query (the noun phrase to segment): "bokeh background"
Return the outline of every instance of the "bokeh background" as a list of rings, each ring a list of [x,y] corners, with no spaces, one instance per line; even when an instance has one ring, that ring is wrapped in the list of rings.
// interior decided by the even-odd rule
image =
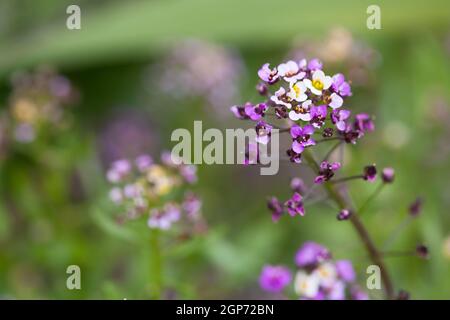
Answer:
[[[446,0],[412,1],[367,1],[231,0],[223,1],[201,0],[129,1],[1,0],[0,8],[0,113],[7,114],[17,74],[51,68],[68,77],[76,91],[76,97],[65,111],[70,114],[70,126],[49,143],[20,144],[16,141],[0,142],[0,294],[2,298],[96,299],[148,298],[149,261],[148,228],[131,229],[117,225],[111,217],[115,209],[109,202],[105,171],[110,161],[147,151],[157,158],[162,149],[171,149],[170,134],[176,128],[193,128],[193,120],[203,120],[203,127],[231,128],[244,126],[227,112],[230,105],[256,99],[256,70],[265,62],[276,64],[289,58],[318,56],[330,72],[342,72],[353,81],[353,94],[348,107],[376,115],[376,130],[356,146],[345,148],[346,173],[351,174],[370,163],[396,168],[396,182],[382,192],[363,219],[378,244],[382,244],[405,218],[410,204],[420,195],[424,201],[422,214],[403,230],[393,245],[393,250],[413,250],[418,243],[425,243],[431,251],[427,261],[413,256],[387,259],[397,289],[406,289],[415,299],[446,299],[450,298],[450,67],[450,3]],[[196,191],[203,199],[203,213],[209,227],[207,232],[188,241],[172,241],[164,251],[164,298],[268,298],[258,287],[258,276],[263,265],[283,263],[292,267],[295,250],[306,240],[314,240],[328,246],[337,258],[350,258],[354,263],[363,285],[368,264],[364,251],[350,226],[336,221],[334,208],[324,204],[307,206],[307,216],[273,223],[266,208],[266,197],[272,195],[289,198],[289,178],[301,176],[310,182],[310,173],[284,161],[279,174],[271,177],[259,175],[259,168],[226,165],[200,166]],[[80,265],[82,272],[82,290],[66,290],[66,267],[73,264]],[[366,9],[371,3],[381,6],[382,30],[368,30]],[[68,30],[66,8],[71,3],[81,7],[82,30]],[[356,183],[352,187],[353,201],[359,205],[374,191],[375,185]]]

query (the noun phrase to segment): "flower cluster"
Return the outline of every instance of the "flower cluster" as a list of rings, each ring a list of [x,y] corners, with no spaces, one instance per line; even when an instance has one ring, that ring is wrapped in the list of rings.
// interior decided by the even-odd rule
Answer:
[[[285,119],[290,125],[289,129],[292,139],[291,147],[287,152],[291,162],[301,163],[301,155],[305,148],[316,145],[317,141],[312,137],[318,134],[327,139],[334,138],[350,143],[354,143],[366,133],[374,130],[374,124],[370,116],[366,114],[358,114],[352,117],[350,111],[343,108],[345,99],[352,95],[351,86],[343,74],[339,73],[331,76],[326,74],[322,69],[322,63],[317,59],[309,60],[303,59],[297,62],[291,60],[272,68],[268,63],[264,64],[257,73],[262,82],[258,84],[257,89],[261,95],[265,96],[268,100],[255,104],[248,102],[241,106],[236,105],[231,107],[231,111],[237,118],[256,122],[255,129],[257,133],[257,143],[267,144],[270,138],[273,125],[264,120],[266,116],[273,116],[277,119]]]
[[[340,260],[334,261],[328,249],[318,243],[312,242],[306,242],[297,252],[295,256],[295,262],[297,269],[294,279],[294,290],[296,294],[300,299],[329,300],[341,300],[348,299],[361,300],[368,299],[367,293],[361,291],[356,282],[356,274],[352,264],[349,260]],[[273,293],[278,293],[284,290],[287,286],[291,284],[293,278],[291,272],[287,267],[281,266],[264,266],[260,278],[260,285],[263,290]]]
[[[282,215],[286,212],[293,217],[298,215],[302,216],[305,214],[305,210],[303,200],[301,194],[304,190],[305,187],[303,181],[299,178],[293,178],[291,184],[291,188],[293,192],[292,196],[287,200],[283,203],[279,201],[277,197],[271,197],[268,201],[267,205],[269,209],[272,213],[272,219],[275,223],[280,219]]]
[[[243,65],[239,56],[231,50],[208,42],[197,40],[190,40],[179,43],[167,56],[160,65],[155,67],[152,73],[157,80],[156,83],[161,91],[173,97],[181,99],[190,98],[203,98],[218,111],[223,113],[224,107],[230,104],[237,96],[240,79],[243,72]]]
[[[33,73],[16,74],[12,79],[13,89],[9,99],[9,107],[11,122],[11,134],[16,141],[23,143],[28,143],[33,141],[40,135],[45,135],[57,128],[62,129],[68,126],[69,118],[65,108],[76,100],[77,94],[70,81],[66,78],[49,69],[43,69]]]
[[[125,211],[125,215],[120,216],[120,221],[137,219],[144,215],[148,215],[147,225],[151,228],[156,228],[166,230],[171,228],[173,224],[183,219],[195,225],[201,225],[201,201],[193,192],[186,190],[186,186],[196,182],[196,167],[192,165],[176,165],[172,160],[170,153],[164,152],[161,157],[162,164],[156,164],[149,155],[142,155],[136,158],[133,162],[123,159],[113,162],[106,175],[109,182],[114,185],[109,193],[110,199]],[[180,201],[179,194],[183,194]]]

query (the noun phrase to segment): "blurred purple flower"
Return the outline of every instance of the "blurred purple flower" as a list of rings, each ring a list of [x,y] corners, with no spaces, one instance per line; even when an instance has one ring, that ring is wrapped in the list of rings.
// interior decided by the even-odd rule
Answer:
[[[268,292],[275,293],[281,292],[287,285],[289,285],[292,280],[292,276],[290,272],[286,267],[280,266],[273,266],[267,265],[263,267],[260,277],[259,282],[262,289]]]

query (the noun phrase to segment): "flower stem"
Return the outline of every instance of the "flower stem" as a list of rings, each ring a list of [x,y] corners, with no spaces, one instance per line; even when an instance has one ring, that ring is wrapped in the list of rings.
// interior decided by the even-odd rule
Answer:
[[[380,268],[381,276],[384,287],[386,298],[390,300],[394,298],[394,290],[392,282],[384,261],[382,253],[377,248],[367,230],[360,219],[357,214],[351,215],[349,220],[352,224],[361,240],[364,244],[367,251],[372,262]],[[336,189],[334,184],[326,183],[325,182],[324,187],[331,199],[333,199],[339,207],[341,209],[350,209],[351,206],[348,202]],[[302,153],[305,159],[315,171],[319,171],[320,167],[309,150],[306,150]]]
[[[359,209],[358,212],[359,216],[363,216],[362,215],[368,207],[371,202],[375,199],[382,190],[385,185],[385,183],[381,183],[375,190],[372,194],[363,204]]]
[[[163,263],[159,237],[161,232],[157,229],[153,229],[150,233],[150,283],[151,295],[152,299],[161,299],[163,288],[163,270],[162,265]]]

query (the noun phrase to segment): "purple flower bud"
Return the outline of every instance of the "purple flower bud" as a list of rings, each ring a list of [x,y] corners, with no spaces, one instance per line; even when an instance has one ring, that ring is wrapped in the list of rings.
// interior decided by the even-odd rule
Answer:
[[[384,168],[382,172],[382,179],[384,183],[392,183],[394,180],[395,176],[395,172],[393,168],[387,167],[389,168]]]
[[[325,138],[329,138],[333,136],[334,132],[335,131],[331,128],[325,128],[322,133],[322,136]]]
[[[308,62],[308,66],[307,66],[310,71],[321,70],[323,65],[322,66],[322,62],[319,59],[315,58]]]
[[[414,217],[416,217],[420,214],[422,210],[423,202],[422,198],[418,197],[417,197],[415,201],[409,206],[409,214]]]
[[[302,179],[297,177],[294,177],[291,181],[291,182],[290,186],[293,191],[302,194],[306,192],[306,186]]]
[[[399,300],[408,300],[410,299],[410,295],[409,292],[408,292],[404,290],[400,290],[396,299]]]
[[[262,289],[268,292],[275,293],[281,292],[287,285],[291,282],[292,278],[290,271],[286,267],[280,266],[273,266],[267,265],[263,267],[259,280],[260,285]]]
[[[375,164],[367,166],[364,168],[363,179],[368,181],[370,182],[374,182],[375,181],[377,172]]]
[[[279,220],[283,213],[283,208],[281,202],[275,197],[273,197],[268,200],[267,205],[268,209],[272,211],[272,218],[273,222],[277,222]]]
[[[256,89],[260,95],[265,96],[267,94],[268,90],[267,85],[264,83],[261,82],[257,84]]]
[[[416,247],[416,253],[420,258],[427,259],[429,255],[429,252],[428,247],[422,244],[421,244]]]
[[[352,214],[352,212],[350,210],[344,209],[342,210],[341,210],[337,216],[337,219],[340,221],[344,220],[348,220]]]

